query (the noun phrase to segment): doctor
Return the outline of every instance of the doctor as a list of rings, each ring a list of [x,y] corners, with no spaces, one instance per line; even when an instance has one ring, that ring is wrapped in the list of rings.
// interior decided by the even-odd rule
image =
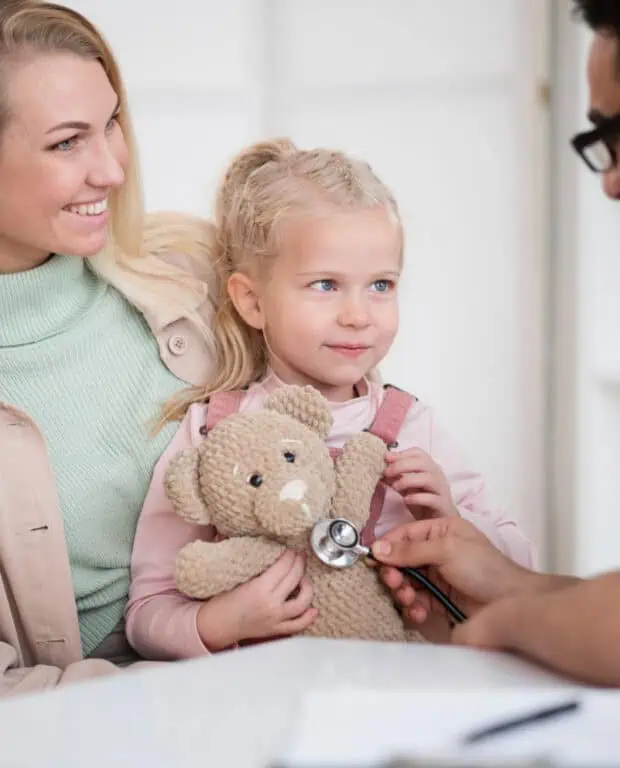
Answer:
[[[465,520],[447,518],[414,522],[394,530],[373,546],[373,554],[382,563],[381,576],[414,621],[422,622],[430,612],[443,610],[425,594],[415,590],[392,565],[428,566],[431,574],[471,619],[454,630],[453,643],[518,652],[563,673],[588,683],[620,686],[620,571],[585,580],[572,577],[536,573],[520,567],[500,553],[484,536]],[[573,138],[573,146],[591,170],[601,174],[603,192],[610,198],[620,200],[620,3],[616,0],[574,0],[574,11],[594,32],[588,64],[591,130]]]

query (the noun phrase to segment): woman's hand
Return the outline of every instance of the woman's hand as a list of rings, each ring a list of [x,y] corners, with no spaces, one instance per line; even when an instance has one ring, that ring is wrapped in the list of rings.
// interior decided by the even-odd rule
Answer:
[[[304,577],[305,561],[302,555],[289,550],[259,576],[226,593],[217,596],[204,603],[199,610],[197,621],[199,635],[207,648],[214,651],[228,647],[242,640],[294,635],[308,628],[316,618],[317,612],[311,605],[313,593],[311,583]]]
[[[387,453],[384,481],[400,494],[411,513],[417,519],[445,517],[458,517],[459,513],[453,501],[450,486],[442,470],[429,454],[420,449],[415,448],[399,452]]]
[[[503,555],[474,525],[458,517],[417,521],[395,528],[374,544],[372,550],[376,560],[383,564],[380,570],[381,579],[392,591],[396,600],[403,605],[409,618],[418,623],[424,622],[431,611],[445,615],[445,609],[423,590],[414,587],[401,572],[392,566],[427,567],[429,578],[471,617],[485,604],[528,589],[536,574],[521,567]]]

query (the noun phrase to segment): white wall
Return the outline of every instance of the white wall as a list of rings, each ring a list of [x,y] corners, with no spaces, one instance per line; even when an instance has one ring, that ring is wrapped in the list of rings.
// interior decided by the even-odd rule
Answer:
[[[327,144],[364,156],[395,191],[403,213],[408,238],[401,335],[384,367],[386,377],[434,404],[447,425],[486,474],[495,496],[544,547],[544,375],[546,244],[543,218],[546,166],[543,148],[546,113],[539,89],[545,76],[546,3],[541,0],[313,0],[176,0],[149,0],[148,4],[118,0],[74,0],[70,4],[88,14],[107,33],[119,55],[127,79],[143,157],[148,207],[172,207],[208,213],[214,183],[230,155],[245,143],[266,135],[289,134],[303,146]]]
[[[590,37],[584,26],[574,24],[562,2],[558,8],[557,24],[556,103],[554,126],[554,163],[557,173],[555,208],[554,284],[556,288],[554,343],[555,356],[553,402],[555,410],[553,440],[555,459],[554,486],[554,546],[556,563],[561,569],[587,574],[618,566],[620,562],[620,502],[616,477],[620,463],[620,244],[620,205],[604,199],[600,187],[600,179],[586,168],[567,145],[570,135],[585,128],[587,107],[586,60]]]

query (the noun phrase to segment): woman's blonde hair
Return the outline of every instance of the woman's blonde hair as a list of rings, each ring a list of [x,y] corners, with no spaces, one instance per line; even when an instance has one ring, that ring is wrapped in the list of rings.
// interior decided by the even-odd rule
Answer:
[[[217,307],[212,329],[216,350],[215,375],[206,387],[194,388],[183,393],[168,404],[165,415],[169,419],[180,419],[191,403],[203,401],[215,392],[240,389],[261,378],[266,373],[268,352],[262,332],[248,326],[237,312],[228,294],[228,278],[237,271],[253,277],[263,276],[279,250],[284,222],[294,217],[333,213],[335,209],[356,210],[383,207],[393,219],[401,234],[401,257],[403,237],[398,207],[393,196],[367,163],[331,149],[298,149],[290,139],[281,138],[255,144],[242,151],[233,160],[225,174],[217,194],[215,210],[216,244],[213,256],[217,287]]]
[[[195,310],[206,294],[207,286],[185,269],[165,262],[160,257],[164,252],[181,251],[194,261],[208,263],[213,243],[213,228],[208,223],[193,217],[172,214],[152,215],[145,224],[137,149],[131,124],[125,88],[118,65],[106,41],[93,24],[77,12],[62,5],[34,0],[0,0],[0,137],[12,117],[8,85],[11,75],[11,68],[30,56],[68,53],[100,62],[120,102],[119,120],[128,149],[129,158],[124,186],[109,192],[110,220],[108,240],[104,249],[89,261],[94,269],[140,307],[152,305],[156,298],[162,310],[187,316],[203,329],[209,341],[208,330]]]

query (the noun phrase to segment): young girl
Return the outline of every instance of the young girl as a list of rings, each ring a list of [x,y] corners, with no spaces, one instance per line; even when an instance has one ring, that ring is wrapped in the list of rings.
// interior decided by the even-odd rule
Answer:
[[[204,439],[209,395],[248,387],[238,406],[241,411],[258,411],[269,393],[283,384],[311,384],[332,403],[334,426],[327,442],[330,447],[341,447],[349,436],[371,426],[386,394],[374,371],[388,353],[398,328],[398,286],[403,260],[403,232],[395,200],[368,165],[331,150],[299,150],[287,139],[253,145],[233,160],[219,191],[216,207],[218,243],[214,261],[218,272],[220,299],[213,330],[220,357],[217,375],[207,388],[195,388],[167,408],[166,419],[184,418],[177,434],[156,467],[137,530],[132,561],[132,586],[126,614],[128,641],[145,658],[174,659],[204,655],[242,642],[299,633],[315,620],[311,586],[304,577],[304,563],[300,555],[288,551],[259,577],[207,602],[188,599],[176,590],[173,575],[174,558],[181,547],[195,538],[213,539],[218,532],[185,523],[174,512],[163,490],[163,478],[171,457]],[[531,547],[512,522],[487,507],[482,478],[469,469],[427,405],[415,400],[406,413],[394,449],[387,456],[384,481],[388,487],[375,529],[376,536],[413,517],[461,516],[472,521],[504,552],[526,567],[532,564]]]

